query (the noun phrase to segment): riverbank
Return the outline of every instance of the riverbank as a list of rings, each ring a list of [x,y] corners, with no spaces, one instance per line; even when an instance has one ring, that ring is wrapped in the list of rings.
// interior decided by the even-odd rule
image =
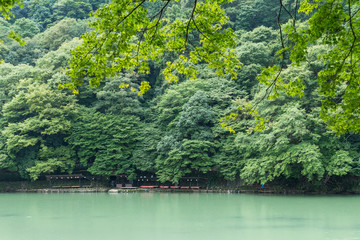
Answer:
[[[170,192],[177,193],[217,193],[240,194],[273,194],[280,195],[278,194],[287,195],[341,195],[339,194],[346,195],[360,195],[360,192],[340,192],[330,191],[326,192],[316,191],[311,191],[291,189],[256,189],[252,190],[246,189],[192,189],[143,189],[140,188],[136,189],[109,189],[107,193],[117,194],[115,193],[134,192],[167,192],[172,193]]]
[[[210,189],[188,190],[182,190],[178,189],[174,190],[154,189],[140,189],[142,188],[134,189],[120,189],[98,188],[64,188],[52,189],[49,188],[45,189],[18,189],[14,190],[0,191],[0,193],[103,193],[116,194],[125,193],[148,192],[152,193],[156,192],[179,193],[217,193],[240,194],[273,194],[280,195],[278,194],[287,195],[360,195],[360,192],[333,192],[335,191],[327,192],[311,192],[303,190],[245,190],[237,189],[239,190],[227,189]]]
[[[144,189],[140,188],[130,189],[120,189],[98,188],[36,188],[32,189],[15,189],[3,191],[0,191],[0,193],[108,193],[113,194],[124,193],[147,192],[157,192],[180,193],[229,193],[238,194],[242,193],[275,194],[326,194],[324,193],[308,193],[304,191],[296,190],[290,191],[282,190],[284,191],[274,190],[255,190],[233,189],[199,189],[193,190],[185,189],[187,190],[181,189]]]
[[[278,194],[301,195],[321,195],[344,194],[360,194],[359,188],[351,191],[319,191],[309,190],[289,189],[285,189],[278,186],[273,186],[263,189],[257,186],[247,186],[235,187],[219,186],[210,188],[190,189],[167,189],[155,188],[151,189],[135,188],[131,189],[121,188],[111,188],[102,183],[94,182],[92,186],[90,187],[62,188],[51,188],[48,182],[44,181],[29,182],[25,181],[19,181],[15,182],[0,182],[0,193],[118,193],[141,192],[175,192],[213,193],[241,193],[264,194]]]
[[[136,189],[110,189],[109,188],[108,193],[113,193],[134,192],[171,192],[178,193],[185,192],[192,193],[190,192],[197,193],[252,193],[271,194],[306,194],[306,192],[304,191],[295,190],[291,191],[281,190],[257,190],[235,189],[157,189],[159,188],[151,189],[146,189],[138,188]]]
[[[88,193],[99,192],[108,192],[109,188],[105,186],[102,184],[96,183],[91,187],[66,188],[54,188],[50,187],[48,182],[46,181],[38,181],[32,182],[22,181],[8,182],[2,181],[4,182],[0,182],[0,193],[17,193],[15,192],[24,193],[83,193],[90,192]]]
[[[129,193],[146,192],[153,193],[157,192],[178,193],[216,193],[239,194],[263,194],[302,195],[334,195],[338,194],[347,195],[351,194],[354,195],[359,195],[360,192],[333,192],[335,191],[327,192],[319,192],[300,190],[290,190],[286,189],[280,190],[262,190],[230,189],[198,189],[194,190],[188,189],[144,189],[140,188],[130,189],[115,189],[99,187],[94,188],[44,188],[22,189],[0,190],[0,193],[105,193],[114,194]]]

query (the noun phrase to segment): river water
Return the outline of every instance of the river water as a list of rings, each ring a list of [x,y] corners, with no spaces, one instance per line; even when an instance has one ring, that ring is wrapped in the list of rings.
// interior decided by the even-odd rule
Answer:
[[[85,194],[0,194],[0,240],[109,240],[113,239],[146,240],[241,240],[285,240],[360,239],[360,196],[287,196],[236,194],[157,193]]]

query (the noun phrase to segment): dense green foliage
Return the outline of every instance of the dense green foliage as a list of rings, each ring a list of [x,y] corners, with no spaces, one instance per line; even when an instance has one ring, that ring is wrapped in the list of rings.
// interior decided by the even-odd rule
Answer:
[[[359,28],[357,1],[353,1],[352,27],[347,24],[339,26],[331,32],[326,31],[324,22],[312,20],[319,18],[325,1],[314,1],[319,4],[310,15],[299,13],[295,32],[290,17],[283,15],[279,18],[284,24],[290,19],[285,36],[293,43],[288,49],[293,55],[286,54],[283,62],[275,57],[282,46],[277,23],[277,15],[280,7],[277,2],[263,0],[251,1],[202,1],[194,13],[193,1],[115,1],[108,5],[100,1],[76,0],[34,0],[13,8],[14,18],[1,20],[0,38],[5,41],[0,47],[0,57],[6,62],[0,65],[0,170],[18,172],[23,178],[35,180],[49,173],[70,173],[85,170],[94,175],[107,176],[127,173],[132,180],[142,172],[155,173],[161,182],[178,182],[185,176],[214,177],[249,184],[271,183],[294,188],[343,188],[357,185],[360,172],[360,137],[356,134],[358,113],[358,43],[351,51],[351,62],[345,61],[338,73],[342,76],[330,86],[328,76],[335,73],[328,66],[339,64],[334,55],[347,54],[346,49],[360,38],[346,36]],[[272,74],[279,74],[272,100],[268,98]],[[13,30],[27,42],[22,48],[17,41],[7,37]],[[257,113],[242,110],[247,106],[256,106]],[[139,9],[122,22],[123,18],[139,4]],[[290,10],[297,1],[283,1]],[[331,99],[339,99],[340,105],[327,105]],[[303,13],[313,7],[310,3],[302,6]],[[280,73],[273,66],[274,62],[283,66]],[[257,78],[265,68],[267,76]],[[263,131],[256,131],[263,119]],[[57,85],[65,83],[66,88],[59,90]],[[334,129],[344,134],[336,137]],[[349,80],[352,71],[356,80]],[[344,3],[339,12],[347,9]],[[219,3],[225,3],[222,11]],[[165,6],[161,15],[156,15]],[[330,91],[329,97],[323,94]]]

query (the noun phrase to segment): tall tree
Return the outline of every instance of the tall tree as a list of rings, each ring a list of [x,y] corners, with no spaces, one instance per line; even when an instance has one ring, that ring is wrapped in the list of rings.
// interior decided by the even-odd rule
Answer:
[[[79,159],[82,164],[87,167],[89,172],[95,175],[109,176],[115,174],[129,174],[130,179],[135,178],[135,174],[136,167],[134,163],[130,161],[137,141],[140,140],[139,132],[141,131],[139,122],[139,118],[132,116],[125,116],[99,113],[91,109],[82,108],[80,116],[73,126],[72,133],[68,140],[76,152]]]
[[[43,84],[39,84],[30,79],[21,81],[18,86],[18,92],[11,101],[5,104],[3,108],[3,121],[4,127],[2,133],[6,142],[6,147],[7,161],[12,162],[17,167],[20,174],[24,177],[29,177],[35,181],[41,174],[55,172],[55,171],[68,172],[72,171],[75,163],[74,158],[74,153],[66,142],[65,138],[69,135],[71,127],[71,119],[75,117],[76,113],[76,102],[74,97],[51,90],[48,85]]]
[[[216,151],[216,145],[214,142],[214,136],[211,129],[213,126],[216,114],[209,105],[209,99],[204,92],[200,91],[195,93],[183,107],[183,110],[177,123],[175,128],[169,136],[165,136],[158,144],[158,152],[159,154],[156,160],[157,174],[161,182],[168,181],[179,182],[179,179],[187,174],[194,172],[205,173],[209,171],[214,164],[212,157]],[[170,138],[174,141],[169,141]]]

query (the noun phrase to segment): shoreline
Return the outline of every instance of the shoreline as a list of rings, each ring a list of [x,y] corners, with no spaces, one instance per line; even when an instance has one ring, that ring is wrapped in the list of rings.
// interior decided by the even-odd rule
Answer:
[[[23,189],[13,189],[5,191],[0,191],[0,195],[2,193],[50,193],[106,193],[110,194],[133,193],[142,193],[147,192],[152,193],[156,192],[177,193],[217,193],[240,194],[254,194],[277,195],[360,195],[360,192],[311,192],[303,190],[290,190],[286,189],[280,190],[260,190],[232,189],[169,189],[144,189],[140,188],[132,189],[117,189],[111,188],[98,187],[94,188],[45,188]]]
[[[20,181],[15,182],[9,181],[0,182],[0,193],[110,193],[117,194],[115,193],[156,192],[179,193],[215,193],[244,194],[260,194],[293,195],[360,195],[360,189],[359,187],[351,189],[339,189],[330,191],[323,190],[305,189],[290,189],[282,188],[279,186],[270,186],[264,189],[256,186],[233,186],[219,185],[197,189],[175,189],[153,188],[113,188],[106,186],[106,184],[99,182],[94,183],[93,186],[73,187],[52,187],[45,181],[38,181],[34,182]]]

